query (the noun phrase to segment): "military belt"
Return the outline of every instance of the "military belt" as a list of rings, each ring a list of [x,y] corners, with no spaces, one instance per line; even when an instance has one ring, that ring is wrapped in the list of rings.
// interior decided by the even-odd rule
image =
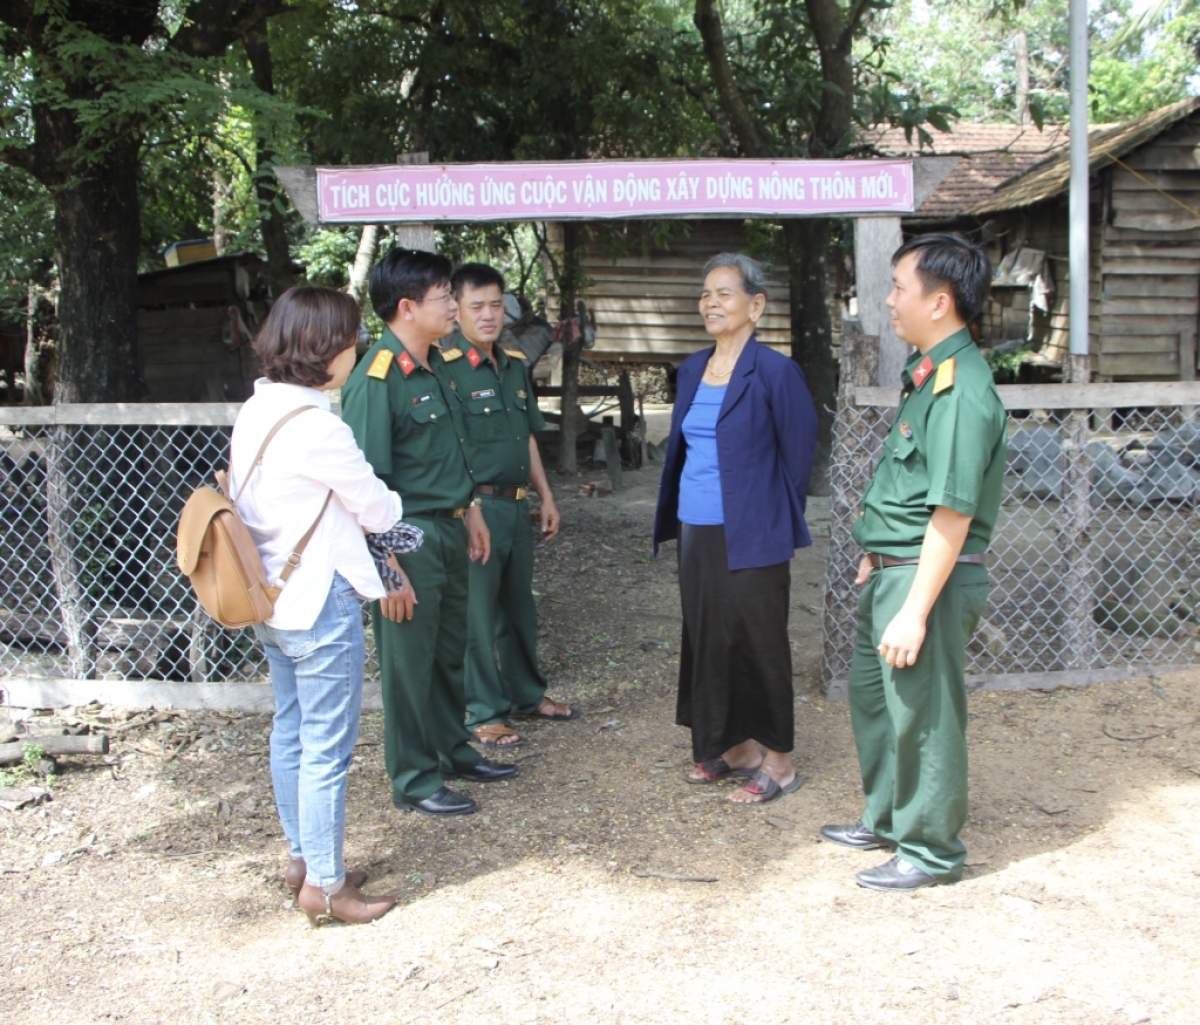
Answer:
[[[919,563],[919,558],[899,558],[877,553],[866,553],[866,557],[875,568],[886,568],[915,565]],[[986,552],[961,555],[956,559],[956,563],[971,564],[986,564]]]
[[[487,484],[477,484],[475,490],[479,494],[520,501],[526,499],[529,489],[525,486],[506,486]]]

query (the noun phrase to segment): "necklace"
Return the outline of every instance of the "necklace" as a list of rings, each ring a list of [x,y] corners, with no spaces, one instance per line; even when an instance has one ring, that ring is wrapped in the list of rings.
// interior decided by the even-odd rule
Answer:
[[[734,354],[727,370],[722,373],[716,371],[713,364],[715,353],[711,356],[706,366],[706,370],[708,374],[715,378],[720,379],[728,378],[736,366],[737,360],[742,350],[739,348],[738,352]]]

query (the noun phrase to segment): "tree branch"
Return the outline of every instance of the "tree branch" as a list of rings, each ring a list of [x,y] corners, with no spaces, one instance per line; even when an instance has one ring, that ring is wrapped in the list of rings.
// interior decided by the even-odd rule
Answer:
[[[738,149],[736,141],[730,133],[727,120],[708,92],[694,83],[681,80],[673,79],[674,84],[681,86],[690,95],[699,101],[712,123],[720,139],[723,151],[730,155],[735,155]]]
[[[766,157],[769,153],[758,124],[749,111],[734,78],[728,57],[721,20],[714,0],[696,0],[694,22],[702,38],[706,57],[722,108],[726,113],[733,132],[746,155],[752,157]]]
[[[34,146],[27,146],[20,148],[8,146],[0,151],[0,161],[25,172],[36,178],[36,170],[38,163]]]
[[[34,17],[34,6],[31,0],[11,0],[0,7],[0,22],[7,24],[23,35]]]
[[[838,44],[840,48],[849,50],[865,16],[872,7],[872,0],[857,0],[846,14],[844,30]]]
[[[171,48],[192,57],[203,58],[220,56],[248,30],[264,24],[268,18],[285,12],[289,8],[284,0],[197,0],[188,9],[188,20],[171,40]]]

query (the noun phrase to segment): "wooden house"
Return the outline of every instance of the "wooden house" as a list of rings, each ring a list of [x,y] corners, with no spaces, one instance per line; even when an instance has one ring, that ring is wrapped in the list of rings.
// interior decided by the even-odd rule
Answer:
[[[590,360],[603,363],[656,364],[679,365],[688,355],[711,343],[697,310],[704,263],[720,252],[744,250],[748,242],[744,220],[699,220],[670,222],[670,232],[657,231],[654,222],[637,221],[586,223],[583,230],[584,248],[582,260],[587,282],[586,297],[597,323],[596,346],[585,354]],[[787,353],[791,337],[786,279],[777,269],[770,277],[768,306],[757,332],[758,340]]]
[[[250,396],[257,371],[250,342],[269,309],[270,295],[266,262],[252,254],[239,254],[191,263],[138,275],[138,337],[142,376],[147,389],[146,403],[240,401]]]
[[[1197,379],[1197,319],[1200,312],[1200,99],[1190,98],[1123,124],[1096,127],[1089,132],[1090,202],[1090,275],[1089,342],[1094,377],[1099,380]],[[1002,259],[1025,249],[1044,257],[1048,290],[1044,323],[1032,336],[1046,358],[1058,363],[1067,350],[1068,312],[1068,212],[1069,152],[1065,149],[965,209],[964,215],[992,236]]]
[[[1097,380],[1196,379],[1197,318],[1200,313],[1200,99],[1188,99],[1122,124],[1094,126],[1089,133],[1091,181],[1089,347]],[[995,275],[983,326],[984,345],[1025,340],[1037,350],[1035,361],[1057,368],[1067,352],[1069,288],[1069,133],[1063,128],[957,125],[952,133],[934,133],[933,153],[961,155],[961,162],[913,215],[903,218],[905,232],[960,229],[983,239],[990,249]],[[881,135],[875,145],[889,155],[904,155],[894,133]]]

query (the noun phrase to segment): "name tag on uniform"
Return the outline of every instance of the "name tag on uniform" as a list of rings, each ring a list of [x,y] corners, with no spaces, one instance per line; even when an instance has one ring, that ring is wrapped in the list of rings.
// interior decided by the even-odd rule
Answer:
[[[494,389],[489,388],[489,389],[474,391],[471,394],[472,399],[477,399],[494,397],[496,393]]]
[[[421,396],[412,398],[411,401],[414,405],[426,402],[431,401],[433,397],[432,394],[428,394]]]

